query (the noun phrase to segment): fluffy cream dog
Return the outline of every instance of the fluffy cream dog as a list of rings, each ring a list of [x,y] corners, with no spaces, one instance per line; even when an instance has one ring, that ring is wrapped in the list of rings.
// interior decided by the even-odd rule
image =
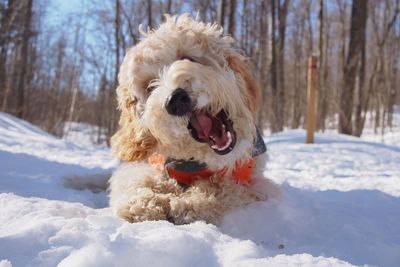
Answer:
[[[168,220],[178,225],[200,220],[215,224],[219,223],[225,213],[253,202],[279,196],[279,191],[275,185],[263,176],[266,155],[259,155],[264,145],[256,130],[255,123],[260,96],[260,92],[250,67],[243,56],[232,47],[233,39],[222,35],[223,29],[216,24],[207,24],[194,20],[188,13],[177,17],[166,16],[166,21],[157,29],[141,33],[145,36],[142,41],[128,51],[121,66],[117,91],[119,106],[121,110],[120,128],[111,141],[113,151],[124,162],[110,179],[110,205],[119,216],[131,222],[150,220]]]

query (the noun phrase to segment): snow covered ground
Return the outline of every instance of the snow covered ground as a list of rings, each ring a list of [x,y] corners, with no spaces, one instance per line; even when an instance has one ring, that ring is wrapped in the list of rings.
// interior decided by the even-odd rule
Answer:
[[[95,177],[99,174],[110,173],[117,164],[107,148],[70,140],[61,140],[49,135],[30,124],[0,112],[0,267],[19,266],[241,266],[344,266],[359,265],[400,266],[400,143],[384,144],[336,134],[316,134],[316,144],[304,145],[305,132],[301,130],[287,131],[266,138],[270,158],[265,175],[281,185],[284,197],[280,202],[259,202],[227,215],[222,225],[217,227],[200,222],[182,226],[175,226],[167,222],[148,222],[129,224],[113,216],[107,205],[107,197],[104,192],[94,193],[88,190],[77,190],[66,187],[64,177]],[[399,140],[400,132],[393,132],[394,140]]]
[[[63,134],[64,132],[63,139],[66,140],[71,141],[77,144],[86,145],[95,144],[99,144],[103,146],[107,146],[106,136],[104,127],[99,133],[99,127],[95,126],[85,123],[69,122],[64,123]]]

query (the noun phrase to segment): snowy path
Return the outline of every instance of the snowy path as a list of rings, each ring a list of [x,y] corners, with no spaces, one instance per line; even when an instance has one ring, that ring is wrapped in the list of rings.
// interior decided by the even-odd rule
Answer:
[[[106,206],[107,198],[105,193],[95,193],[70,189],[63,186],[63,177],[109,172],[116,164],[106,148],[84,145],[57,139],[28,124],[3,113],[0,113],[0,267],[11,266],[254,266],[340,266],[360,265],[400,266],[400,146],[368,142],[359,139],[335,134],[317,135],[317,145],[304,145],[304,131],[288,131],[267,138],[270,158],[266,175],[282,185],[284,199],[280,202],[264,202],[256,203],[228,215],[219,228],[200,222],[183,226],[175,226],[167,222],[149,222],[130,224],[117,219]]]

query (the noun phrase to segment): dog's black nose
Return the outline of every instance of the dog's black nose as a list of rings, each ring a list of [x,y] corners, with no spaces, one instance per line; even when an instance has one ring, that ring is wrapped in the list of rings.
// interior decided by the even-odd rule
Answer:
[[[168,98],[165,106],[167,111],[170,115],[179,116],[183,116],[187,114],[192,111],[192,102],[189,95],[184,89],[180,88],[179,88],[175,90],[174,90],[170,96]]]

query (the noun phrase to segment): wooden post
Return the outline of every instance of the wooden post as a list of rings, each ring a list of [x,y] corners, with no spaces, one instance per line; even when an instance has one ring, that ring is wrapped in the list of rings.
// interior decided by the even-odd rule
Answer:
[[[317,68],[317,60],[318,60],[316,56],[311,56],[308,61],[308,77],[307,100],[307,136],[306,143],[311,144],[309,143],[314,143],[314,135],[316,120],[316,90]]]

